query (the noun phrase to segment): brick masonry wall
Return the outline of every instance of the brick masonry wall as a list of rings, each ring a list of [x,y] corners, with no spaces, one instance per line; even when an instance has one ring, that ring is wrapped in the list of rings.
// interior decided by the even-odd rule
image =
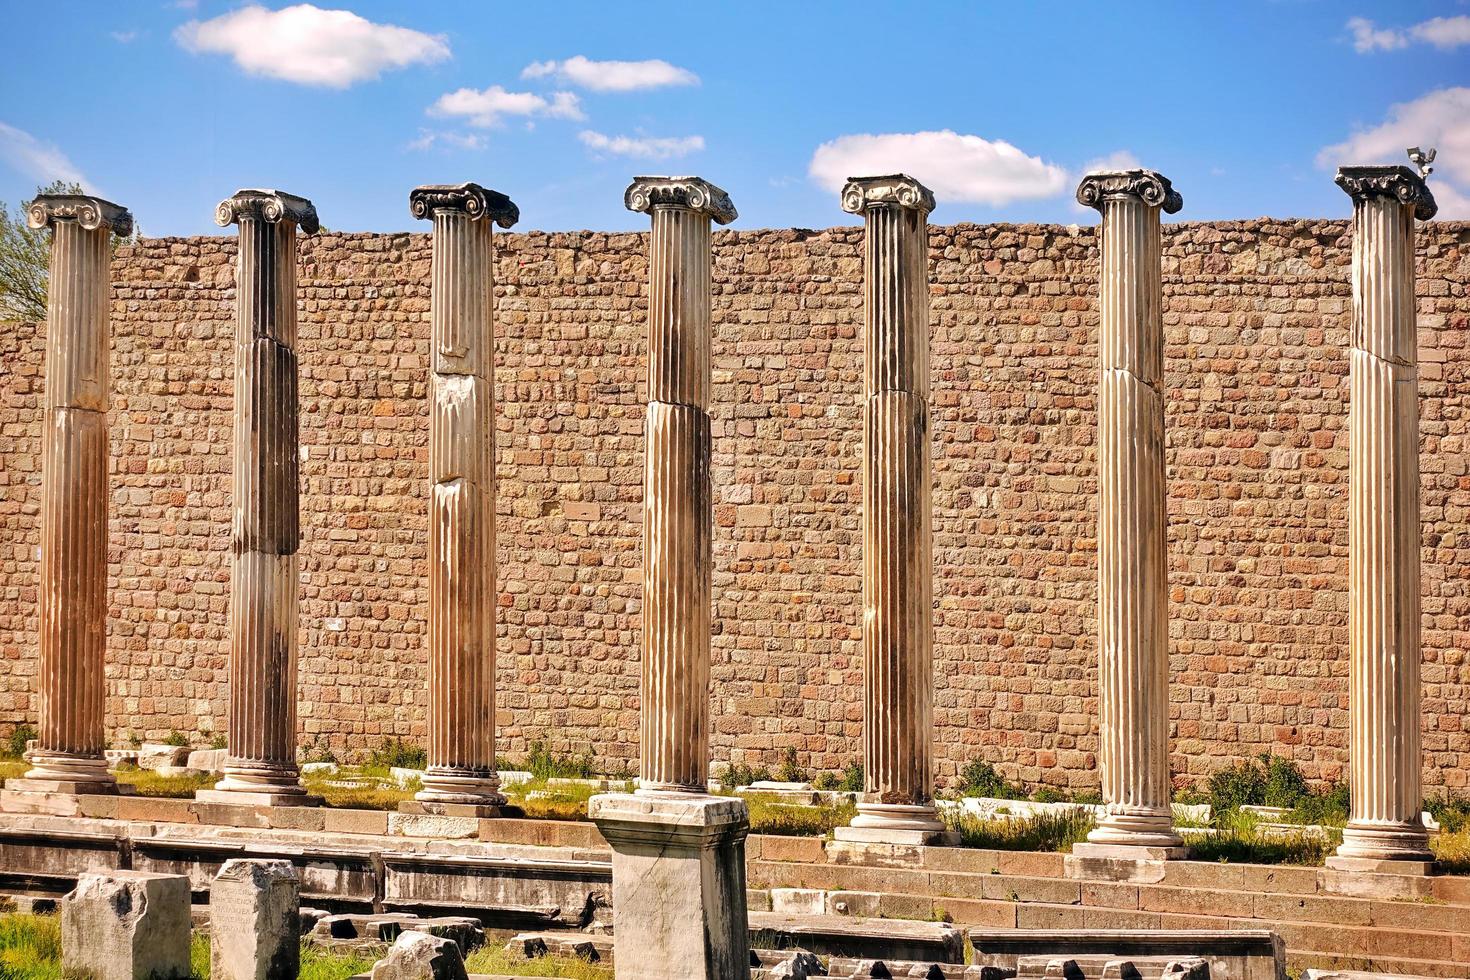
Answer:
[[[1269,750],[1295,758],[1312,777],[1341,777],[1346,756],[1346,346],[1351,306],[1346,222],[1265,220],[1165,226],[1173,767],[1180,778],[1200,777],[1244,755]],[[1031,224],[932,228],[937,772],[942,785],[973,757],[996,762],[1012,778],[1076,789],[1095,787],[1095,410],[1097,254],[1092,230]],[[778,762],[789,745],[808,769],[838,769],[860,753],[860,497],[861,231],[841,228],[716,233],[714,761]],[[498,437],[502,752],[513,757],[534,741],[616,765],[636,759],[646,239],[638,234],[499,235]],[[303,242],[301,260],[302,527],[301,742],[353,757],[387,737],[423,738],[429,238],[421,234],[328,234]],[[115,266],[109,729],[119,739],[225,726],[234,240],[230,238],[146,239],[119,252]],[[1419,236],[1425,781],[1458,788],[1470,784],[1470,536],[1470,405],[1470,224],[1430,223]],[[21,323],[0,330],[0,730],[33,718],[43,328]]]

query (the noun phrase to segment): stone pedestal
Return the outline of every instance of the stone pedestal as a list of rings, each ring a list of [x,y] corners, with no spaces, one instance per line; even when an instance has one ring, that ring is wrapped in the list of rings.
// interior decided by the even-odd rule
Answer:
[[[129,871],[82,872],[74,891],[63,900],[61,920],[62,967],[68,974],[85,975],[94,980],[185,980],[191,976],[190,951],[191,922],[189,882],[186,876]]]
[[[96,197],[42,194],[26,208],[29,226],[53,230],[47,310],[45,415],[42,442],[42,534],[38,604],[38,738],[26,756],[32,767],[23,778],[6,782],[9,792],[81,794],[116,793],[116,783],[104,759],[105,627],[107,609],[109,330],[111,235],[130,235],[133,217],[126,209]]]
[[[732,798],[668,794],[663,796],[618,794],[592,797],[588,813],[612,848],[614,932],[619,952],[615,962],[617,980],[744,980],[750,973],[745,877],[745,845],[749,819],[744,801]]]
[[[726,224],[738,216],[725,191],[699,178],[638,177],[624,195],[628,209],[651,214],[647,402],[645,424],[644,572],[639,792],[706,792],[708,772],[712,506],[710,477],[711,299],[711,220]]]
[[[478,816],[496,816],[503,802],[495,762],[496,579],[494,433],[493,224],[509,229],[520,215],[509,198],[473,183],[416,187],[409,197],[413,215],[433,222],[430,367],[429,688],[428,767],[415,803],[434,812],[452,804],[458,814],[473,806]]]
[[[836,829],[837,840],[909,844],[957,844],[959,836],[946,830],[932,803],[933,673],[931,484],[928,248],[927,217],[935,204],[931,191],[907,175],[851,179],[842,192],[842,208],[865,217],[864,286],[864,457],[863,508],[864,792],[851,826]]]
[[[301,786],[296,761],[299,540],[298,505],[298,372],[296,352],[296,229],[314,234],[319,222],[312,202],[274,190],[242,190],[218,206],[216,223],[239,225],[236,296],[235,395],[228,750],[223,778],[212,791],[199,791],[198,800],[283,806],[320,803]]]
[[[1077,201],[1101,211],[1100,380],[1098,414],[1099,511],[1098,526],[1099,763],[1105,813],[1088,839],[1072,853],[1085,857],[1120,858],[1132,853],[1139,859],[1182,857],[1187,853],[1173,827],[1168,756],[1169,692],[1163,384],[1163,350],[1160,211],[1178,212],[1183,201],[1167,179],[1147,169],[1090,174],[1078,186]]]
[[[1436,212],[1436,203],[1421,177],[1408,167],[1343,167],[1335,180],[1353,199],[1353,319],[1351,331],[1349,426],[1349,739],[1351,806],[1342,844],[1327,865],[1337,870],[1423,874],[1436,870],[1421,817],[1420,554],[1416,313],[1414,263],[1414,220],[1429,220]]]
[[[296,980],[300,964],[299,877],[290,861],[271,859],[233,859],[226,861],[211,885],[209,900],[211,948],[210,953],[210,980]]]

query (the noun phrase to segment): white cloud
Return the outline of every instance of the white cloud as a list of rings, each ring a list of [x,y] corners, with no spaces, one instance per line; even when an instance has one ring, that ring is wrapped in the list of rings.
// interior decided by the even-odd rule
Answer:
[[[659,138],[619,136],[609,136],[593,131],[585,130],[579,133],[579,139],[587,146],[595,151],[621,156],[655,160],[674,159],[704,149],[705,142],[702,136],[696,135],[681,137],[663,137]]]
[[[699,84],[699,77],[691,71],[658,59],[638,61],[596,61],[577,55],[563,61],[533,62],[522,71],[521,77],[528,79],[555,76],[566,82],[592,91],[617,92]]]
[[[272,11],[258,5],[246,6],[206,21],[191,20],[174,31],[176,42],[191,52],[228,54],[245,72],[308,85],[341,88],[379,76],[385,70],[438,62],[451,57],[447,38],[392,25],[373,23],[347,10],[325,10],[307,3]]]
[[[57,145],[38,139],[25,131],[0,121],[0,158],[15,171],[42,185],[58,180],[78,184],[95,192],[95,188]]]
[[[498,125],[504,116],[540,116],[578,120],[585,118],[576,94],[568,92],[554,92],[549,99],[531,92],[510,92],[497,84],[483,90],[464,88],[443,95],[427,110],[431,115],[464,118],[470,125],[487,128]]]
[[[1373,128],[1359,131],[1340,143],[1324,147],[1317,156],[1317,165],[1324,168],[1348,165],[1408,164],[1405,149],[1410,146],[1435,147],[1439,150],[1435,173],[1429,184],[1440,206],[1440,217],[1448,219],[1470,218],[1470,86],[1434,90],[1415,100],[1391,106],[1384,122]]]
[[[1084,165],[1083,172],[1088,173],[1137,169],[1142,168],[1142,164],[1134,154],[1126,150],[1119,150],[1105,156],[1093,159]]]
[[[1393,50],[1408,46],[1408,40],[1401,32],[1391,29],[1380,29],[1370,20],[1360,17],[1353,17],[1346,23],[1353,36],[1354,49],[1361,54],[1377,50]]]
[[[485,148],[487,142],[483,135],[471,133],[460,133],[449,131],[434,131],[426,129],[420,129],[418,137],[407,144],[406,149],[425,151],[437,146],[447,149],[478,150]]]
[[[1415,40],[1427,43],[1443,50],[1450,50],[1459,46],[1470,44],[1470,16],[1461,15],[1452,17],[1437,17],[1411,27],[1409,33]]]
[[[1403,29],[1378,27],[1370,20],[1360,17],[1351,18],[1346,25],[1352,34],[1355,51],[1362,53],[1403,49],[1414,43],[1427,43],[1441,50],[1452,50],[1457,47],[1470,44],[1470,16],[1460,15],[1451,17],[1437,17]]]
[[[932,189],[941,202],[972,202],[998,206],[1018,200],[1051,197],[1067,189],[1067,173],[1063,168],[1026,154],[1009,143],[946,130],[903,134],[847,135],[818,146],[809,164],[809,174],[816,182],[834,192],[840,190],[847,177],[890,174],[900,172],[911,174]]]

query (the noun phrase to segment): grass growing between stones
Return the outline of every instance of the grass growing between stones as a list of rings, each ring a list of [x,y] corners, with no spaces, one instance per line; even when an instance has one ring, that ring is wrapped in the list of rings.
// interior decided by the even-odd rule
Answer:
[[[972,814],[951,812],[945,818],[947,824],[961,835],[961,846],[984,849],[1005,850],[1069,852],[1074,844],[1083,841],[1096,824],[1090,813],[1078,812],[1055,814],[1040,814],[1026,819],[982,819]]]
[[[154,771],[128,767],[114,771],[118,782],[132,786],[137,795],[164,798],[191,798],[197,790],[210,788],[221,778],[216,774],[203,774],[196,776],[163,776]]]
[[[815,805],[802,805],[781,802],[778,798],[754,794],[744,794],[749,814],[750,833],[780,836],[824,836],[831,833],[836,827],[848,825],[856,814],[856,805],[850,802]]]
[[[465,963],[467,972],[473,974],[510,975],[518,976],[560,978],[564,980],[612,980],[614,972],[611,966],[587,961],[579,958],[550,955],[528,960],[514,954],[487,945],[469,955]]]
[[[1431,841],[1431,846],[1445,873],[1452,874],[1470,874],[1470,826],[1455,832],[1443,832]]]
[[[1257,818],[1237,810],[1225,813],[1214,819],[1214,833],[1186,835],[1186,841],[1193,850],[1193,859],[1205,862],[1295,865],[1320,867],[1341,842],[1341,831],[1334,828],[1327,828],[1324,834],[1300,831],[1262,829]]]
[[[62,975],[60,964],[61,942],[59,921],[56,916],[43,916],[16,913],[0,915],[0,978],[7,980],[60,980]]]

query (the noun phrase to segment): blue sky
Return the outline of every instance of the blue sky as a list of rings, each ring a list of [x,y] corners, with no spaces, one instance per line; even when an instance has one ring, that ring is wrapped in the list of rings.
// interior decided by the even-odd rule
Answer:
[[[908,170],[936,190],[934,221],[1092,221],[1071,199],[1079,175],[1098,163],[1150,166],[1174,180],[1186,202],[1176,220],[1347,215],[1348,200],[1331,182],[1335,162],[1401,162],[1410,143],[1440,146],[1434,186],[1445,217],[1470,218],[1470,3],[1461,2],[1027,3],[581,3],[403,3],[321,0],[320,6],[215,2],[4,2],[0,34],[13,39],[0,66],[0,198],[16,205],[51,177],[71,177],[133,210],[145,235],[214,234],[213,207],[240,186],[271,186],[312,198],[333,230],[413,229],[406,197],[415,184],[474,180],[508,194],[521,206],[521,229],[634,229],[647,221],[622,209],[621,192],[632,174],[694,173],[726,187],[742,214],[736,227],[821,227],[854,221],[839,209],[834,183],[849,172]]]

